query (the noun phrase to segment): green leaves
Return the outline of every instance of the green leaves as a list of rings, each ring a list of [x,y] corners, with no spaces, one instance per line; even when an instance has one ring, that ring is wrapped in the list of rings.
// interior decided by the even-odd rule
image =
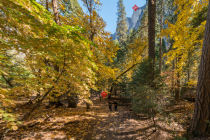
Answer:
[[[192,23],[193,28],[195,28],[201,25],[202,22],[206,21],[207,14],[208,8],[209,7],[203,7],[205,8],[201,8],[203,9],[197,13],[196,14],[194,18],[193,19],[191,25]]]

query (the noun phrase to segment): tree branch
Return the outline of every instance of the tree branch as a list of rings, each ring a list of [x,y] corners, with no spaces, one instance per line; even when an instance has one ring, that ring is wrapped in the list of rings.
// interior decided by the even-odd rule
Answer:
[[[28,119],[33,111],[38,107],[39,107],[42,102],[49,94],[55,87],[54,85],[52,87],[48,89],[46,93],[43,95],[41,99],[37,101],[29,112],[25,114],[21,120]],[[65,70],[65,64],[66,66],[65,58],[64,56],[64,62],[63,67],[60,73],[56,79],[56,82],[55,80],[54,84],[58,83],[58,82],[60,79],[60,78]]]
[[[3,73],[2,75],[3,79],[5,80],[8,85],[12,88],[14,87],[10,81],[10,80],[7,79]]]

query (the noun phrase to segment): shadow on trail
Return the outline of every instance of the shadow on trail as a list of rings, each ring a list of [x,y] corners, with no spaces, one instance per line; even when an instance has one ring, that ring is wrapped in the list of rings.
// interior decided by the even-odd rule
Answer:
[[[110,112],[106,101],[99,102],[97,99],[94,103],[90,111],[86,111],[85,105],[81,105],[77,108],[58,108],[46,109],[43,107],[33,113],[33,117],[29,120],[24,123],[23,127],[16,131],[9,132],[7,135],[7,139],[18,139],[25,140],[27,139],[34,140],[38,139],[43,140],[70,140],[68,139],[77,140],[147,140],[151,139],[164,140],[168,140],[172,139],[172,134],[181,132],[172,127],[162,123],[163,122],[157,122],[157,131],[156,131],[152,120],[142,115],[140,116],[134,115],[128,108],[120,106],[117,112]]]

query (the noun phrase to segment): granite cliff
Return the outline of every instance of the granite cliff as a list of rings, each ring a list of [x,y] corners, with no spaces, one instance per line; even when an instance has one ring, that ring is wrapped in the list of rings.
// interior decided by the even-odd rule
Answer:
[[[127,17],[127,21],[128,29],[129,31],[135,29],[137,29],[141,24],[141,20],[144,13],[144,8],[145,10],[146,6],[145,4],[144,6],[140,7],[135,11],[133,11],[133,13],[131,17]],[[113,38],[114,41],[116,38],[116,32],[112,34],[111,33],[111,37]]]

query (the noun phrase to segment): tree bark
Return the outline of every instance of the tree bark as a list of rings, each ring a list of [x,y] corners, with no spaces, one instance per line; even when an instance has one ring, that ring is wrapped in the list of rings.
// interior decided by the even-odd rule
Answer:
[[[58,9],[58,5],[57,0],[52,0],[53,11],[54,15],[55,21],[58,25],[60,25],[59,14]]]
[[[159,54],[159,72],[161,75],[162,71],[162,37],[160,37],[160,41]]]
[[[190,52],[188,52],[188,56],[187,69],[187,82],[189,82],[190,78],[191,74],[190,76],[190,72],[191,58],[192,56]]]
[[[175,60],[173,60],[172,63],[172,71],[171,75],[172,73],[171,79],[172,77],[171,82],[171,95],[174,96],[174,93],[175,89],[174,91],[175,87],[174,89],[175,85],[174,79],[175,77],[175,71],[174,73],[175,67]]]
[[[41,99],[36,102],[36,104],[34,104],[32,108],[29,112],[25,114],[21,120],[25,120],[29,118],[32,112],[38,107],[39,107],[42,102],[49,94],[54,88],[54,86],[53,86],[47,90],[47,92],[43,95]]]
[[[177,78],[175,92],[175,100],[178,101],[179,101],[180,97],[180,75],[178,71],[177,74]]]
[[[161,75],[162,69],[162,37],[160,37],[160,41],[159,54],[159,71]],[[164,12],[163,8],[164,0],[161,0],[161,13],[160,26],[160,33],[163,27],[163,16]]]
[[[156,11],[156,0],[149,0],[148,3],[148,25],[149,23],[148,28],[148,34],[149,48],[148,52],[151,70],[151,81],[155,80],[154,79],[154,74],[155,58],[155,27]]]
[[[50,1],[46,0],[46,8],[49,12],[49,2]]]
[[[94,6],[93,8],[94,4],[93,0],[88,0],[90,1],[87,0],[85,1],[86,3],[89,14],[89,19],[90,29],[91,31],[89,39],[93,42],[94,41],[95,31],[94,32],[95,28],[94,30],[93,20],[93,16]]]
[[[179,101],[180,97],[180,84],[181,86],[180,79],[180,73],[178,64],[180,61],[180,57],[179,55],[176,59],[176,63],[175,66],[177,70],[176,75],[176,81],[175,94],[175,101]]]
[[[207,21],[205,29],[205,37],[204,39],[202,52],[201,61],[199,69],[199,73],[197,89],[197,95],[195,105],[194,114],[190,129],[192,134],[194,134],[194,136],[207,136],[207,132],[208,134],[210,131],[210,5],[209,3],[208,10]]]
[[[90,39],[93,43],[95,33],[94,32],[93,21],[93,17],[92,19],[93,15],[93,4],[92,0],[90,0],[90,5],[89,3],[90,7],[89,9],[91,10],[89,10],[90,18],[90,24],[91,32]]]
[[[5,75],[3,73],[2,76],[4,80],[5,80],[8,85],[12,88],[14,87],[12,84],[10,79],[7,79]]]

